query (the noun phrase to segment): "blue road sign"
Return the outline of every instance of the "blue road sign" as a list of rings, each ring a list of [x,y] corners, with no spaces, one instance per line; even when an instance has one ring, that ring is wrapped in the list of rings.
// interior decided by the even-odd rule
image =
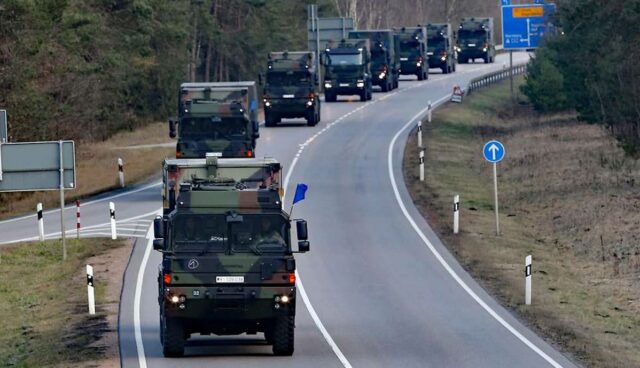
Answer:
[[[511,0],[501,0],[501,4],[502,6],[511,5]]]
[[[500,161],[504,158],[505,154],[505,150],[504,146],[500,141],[493,140],[486,143],[483,148],[483,152],[484,158],[488,161],[492,163],[496,163]]]
[[[502,27],[503,45],[504,49],[527,49],[536,48],[546,33],[552,31],[553,26],[549,23],[550,15],[555,12],[556,7],[554,3],[544,4],[536,3],[538,4],[529,4],[507,5],[502,5]]]

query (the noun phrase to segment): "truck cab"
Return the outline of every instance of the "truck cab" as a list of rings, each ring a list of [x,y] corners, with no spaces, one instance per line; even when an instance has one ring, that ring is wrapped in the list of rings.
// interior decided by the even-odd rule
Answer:
[[[184,355],[186,342],[192,334],[209,335],[230,335],[263,333],[275,355],[292,355],[294,351],[294,333],[297,298],[295,253],[307,252],[309,248],[306,221],[300,220],[292,221],[282,207],[280,194],[276,188],[247,189],[231,180],[225,182],[204,180],[180,183],[180,197],[173,211],[154,220],[154,236],[153,247],[163,255],[158,270],[158,301],[160,308],[160,337],[164,356],[177,357]],[[291,223],[295,222],[298,243],[294,248],[290,233]]]
[[[324,76],[324,80],[325,102],[336,102],[338,95],[358,95],[361,101],[367,101],[372,99],[372,80],[370,66],[371,61],[370,57],[370,43],[368,39],[351,39],[347,40],[342,40],[339,44],[329,43],[323,55],[323,64],[325,69]]]
[[[462,18],[457,34],[457,55],[458,63],[468,63],[476,59],[480,58],[486,63],[493,63],[495,60],[495,48],[494,35],[493,18],[475,18]]]
[[[274,126],[283,118],[295,118],[302,117],[306,119],[308,126],[315,126],[320,120],[320,113],[321,109],[317,83],[314,53],[308,51],[286,52],[273,52],[269,53],[263,89],[263,99],[265,118],[265,126],[269,127]]]
[[[427,35],[426,27],[419,26],[417,27],[411,27],[393,28],[399,44],[400,75],[416,75],[419,81],[428,79],[428,75]]]
[[[349,39],[369,39],[371,47],[371,63],[372,79],[373,85],[380,86],[383,92],[391,91],[399,86],[399,71],[400,67],[398,51],[395,37],[392,30],[362,30],[358,31],[349,31]]]
[[[428,38],[427,42],[428,46],[428,58],[429,68],[437,68],[441,69],[443,74],[447,74],[456,71],[456,63],[455,52],[451,27],[449,23],[441,23],[431,24],[426,25]]]
[[[257,95],[255,82],[223,82],[219,83],[185,83],[181,85],[178,102],[178,118],[169,120],[170,137],[178,139],[176,150],[176,158],[204,158],[207,153],[214,153],[220,157],[254,157],[256,141],[259,136],[259,124],[257,120]]]

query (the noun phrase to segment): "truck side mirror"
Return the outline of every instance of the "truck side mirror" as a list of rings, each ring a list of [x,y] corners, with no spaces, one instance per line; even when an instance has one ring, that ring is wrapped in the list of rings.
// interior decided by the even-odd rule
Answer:
[[[170,118],[169,121],[169,134],[170,138],[175,138],[176,136],[176,120],[172,118]]]
[[[163,239],[165,235],[164,232],[164,222],[162,217],[161,216],[157,216],[154,220],[154,238],[157,239]]]
[[[310,245],[309,241],[305,241],[307,240],[303,241],[299,241],[298,244],[298,251],[302,253],[303,252],[308,252],[310,249]]]
[[[157,251],[161,251],[164,250],[164,239],[154,239],[153,242],[153,249]]]
[[[308,238],[308,233],[307,222],[304,220],[297,220],[296,223],[297,237],[299,241],[306,241]]]

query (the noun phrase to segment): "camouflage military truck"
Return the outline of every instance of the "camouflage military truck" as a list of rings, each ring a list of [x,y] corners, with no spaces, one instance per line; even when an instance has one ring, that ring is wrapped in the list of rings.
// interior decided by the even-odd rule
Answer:
[[[160,308],[160,337],[165,357],[183,356],[186,341],[192,334],[209,335],[230,335],[263,333],[275,355],[292,355],[294,351],[294,332],[297,297],[294,253],[309,251],[306,221],[296,220],[298,245],[294,250],[290,233],[291,219],[282,209],[281,197],[276,187],[245,188],[241,181],[194,180],[180,184],[180,194],[175,207],[170,213],[154,220],[154,249],[163,253],[158,275],[158,300]]]
[[[493,18],[462,18],[457,34],[457,57],[458,63],[467,63],[478,58],[483,59],[485,63],[493,63],[495,60],[495,50]]]
[[[438,24],[427,24],[427,31],[428,41],[427,39],[429,61],[428,59],[429,68],[440,68],[444,74],[455,72],[456,68],[456,62],[452,31],[449,23],[440,23]]]
[[[410,27],[394,28],[394,32],[399,43],[400,71],[400,75],[416,75],[419,80],[423,80],[428,79],[428,67],[427,62],[428,58],[427,51],[427,33],[425,27],[419,26],[417,27]]]
[[[269,55],[263,90],[263,97],[265,120],[265,127],[275,126],[283,118],[295,118],[302,117],[306,119],[309,126],[314,126],[319,122],[321,117],[320,113],[321,109],[318,91],[314,53],[308,51],[298,52],[286,52],[271,52]]]
[[[233,182],[237,186],[248,189],[273,188],[280,190],[282,181],[282,172],[280,163],[272,158],[220,158],[208,153],[206,159],[168,159],[163,162],[163,187],[162,191],[163,199],[163,211],[165,215],[174,210],[180,194],[179,188],[181,183],[195,183],[203,180],[212,183],[226,183]]]
[[[361,30],[359,31],[349,31],[349,38],[358,39],[369,39],[371,43],[371,55],[372,59],[371,68],[373,75],[372,81],[374,85],[380,86],[383,92],[389,91],[399,86],[399,71],[400,67],[399,52],[398,46],[392,30]]]
[[[372,82],[370,66],[370,43],[368,39],[351,39],[347,40],[343,40],[339,43],[329,43],[323,55],[325,102],[336,102],[338,95],[358,95],[361,101],[367,101],[372,99]]]
[[[178,119],[170,119],[170,137],[176,138],[176,124],[178,127],[176,157],[185,158],[204,158],[207,152],[213,152],[223,157],[253,157],[255,152],[256,140],[259,136],[257,93],[255,82],[221,82],[217,83],[185,83],[180,86],[178,105]]]

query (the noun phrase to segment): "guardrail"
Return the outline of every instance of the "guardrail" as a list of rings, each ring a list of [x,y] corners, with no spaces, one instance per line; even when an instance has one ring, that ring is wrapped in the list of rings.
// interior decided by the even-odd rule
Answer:
[[[525,74],[527,69],[527,63],[515,65],[511,68],[507,68],[472,79],[469,83],[466,91],[465,91],[468,96],[470,94],[475,90],[498,82],[509,78],[511,69],[513,71],[513,75]]]

